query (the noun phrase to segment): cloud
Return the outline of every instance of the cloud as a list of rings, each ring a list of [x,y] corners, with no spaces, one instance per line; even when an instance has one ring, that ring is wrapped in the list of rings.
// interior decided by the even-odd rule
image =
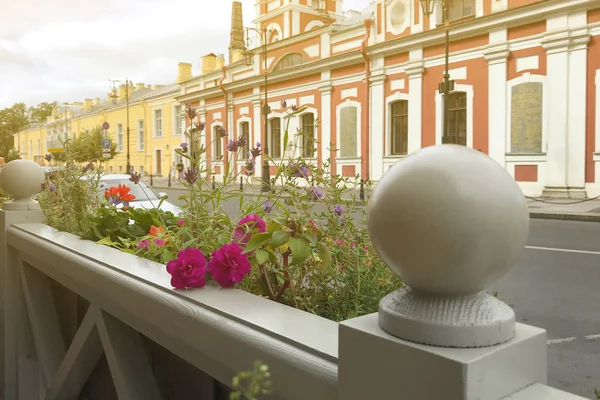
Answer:
[[[19,101],[32,105],[45,101],[80,101],[84,98],[97,97],[104,98],[110,88],[109,79],[130,79],[148,84],[168,84],[176,80],[178,62],[191,62],[197,74],[202,55],[209,53],[227,53],[229,38],[231,2],[220,0],[106,0],[100,1],[62,0],[5,0],[0,15],[0,108],[8,107]],[[245,24],[250,25],[255,13],[254,0],[242,0]],[[346,8],[362,8],[368,4],[368,0],[345,0]]]

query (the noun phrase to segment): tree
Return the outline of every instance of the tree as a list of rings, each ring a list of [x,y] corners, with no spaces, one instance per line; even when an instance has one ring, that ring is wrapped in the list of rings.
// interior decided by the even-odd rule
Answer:
[[[28,111],[29,123],[46,123],[47,117],[51,115],[53,110],[57,104],[56,102],[49,103],[43,102],[34,107],[29,107]]]
[[[98,126],[90,131],[86,131],[70,141],[68,148],[68,150],[75,161],[80,162],[89,162],[93,160],[102,160],[103,158],[102,141],[104,138],[101,128]],[[116,144],[111,142],[111,148],[110,156],[111,160],[116,154]]]
[[[27,108],[24,103],[16,103],[11,107],[0,110],[0,157],[8,158],[9,151],[14,148],[14,139],[13,134],[25,129],[29,126],[29,121]]]

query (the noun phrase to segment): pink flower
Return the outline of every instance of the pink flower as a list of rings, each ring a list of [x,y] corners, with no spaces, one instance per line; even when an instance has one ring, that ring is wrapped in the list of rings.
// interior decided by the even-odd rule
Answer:
[[[171,285],[176,288],[181,289],[189,287],[198,288],[204,287],[207,281],[206,276],[208,271],[207,267],[207,263],[203,253],[199,249],[190,248],[179,251],[177,259],[173,260],[168,263],[166,268],[168,273],[171,274]]]
[[[181,227],[184,225],[184,220],[178,220],[177,223],[178,226]]]
[[[219,283],[223,287],[230,287],[243,280],[244,276],[250,273],[251,265],[246,254],[242,254],[242,249],[236,242],[222,246],[219,250],[214,251],[211,260],[209,261],[208,268],[212,275],[213,279]]]
[[[260,216],[256,214],[251,214],[241,220],[238,224],[234,231],[234,237],[237,242],[244,244],[248,243],[254,233],[264,233],[266,230],[266,224],[264,220],[260,218]]]
[[[344,241],[341,239],[337,239],[336,238],[335,243],[340,246],[344,246]]]
[[[148,240],[142,240],[140,241],[139,241],[137,246],[137,250],[144,249],[148,249],[150,246],[150,241]]]
[[[157,247],[164,247],[165,245],[165,241],[160,239],[154,239],[154,242]]]
[[[338,269],[341,271],[343,271],[347,268],[346,267],[342,265],[338,265]]]

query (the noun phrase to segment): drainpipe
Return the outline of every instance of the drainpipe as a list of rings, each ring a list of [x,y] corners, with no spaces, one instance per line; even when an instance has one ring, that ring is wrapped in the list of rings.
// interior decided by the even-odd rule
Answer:
[[[370,180],[370,134],[369,130],[370,126],[370,105],[371,101],[370,88],[371,69],[370,58],[366,51],[371,34],[371,28],[373,23],[373,19],[365,19],[364,22],[365,32],[365,36],[361,44],[361,52],[365,62],[365,83],[364,108],[361,135],[361,152],[365,155],[362,157],[361,170],[361,180],[366,181]]]
[[[219,89],[223,92],[224,98],[225,117],[223,123],[223,127],[228,134],[228,122],[229,118],[228,103],[228,94],[224,86],[224,82],[227,76],[227,69],[225,65],[222,68],[223,75],[219,83]],[[228,164],[227,141],[227,137],[220,139],[222,142],[223,164],[224,171],[228,171]]]

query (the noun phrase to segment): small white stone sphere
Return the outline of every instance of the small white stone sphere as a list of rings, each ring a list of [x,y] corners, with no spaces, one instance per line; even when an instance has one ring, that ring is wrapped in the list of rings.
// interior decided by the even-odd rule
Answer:
[[[41,191],[41,186],[45,181],[45,175],[40,165],[30,160],[13,160],[5,165],[0,172],[0,186],[16,200],[28,199]]]
[[[368,205],[368,229],[374,247],[384,262],[412,289],[436,295],[471,295],[483,291],[509,271],[526,242],[529,230],[529,218],[527,202],[516,182],[499,164],[481,152],[458,145],[440,145],[423,149],[408,156],[393,166],[375,187]]]

